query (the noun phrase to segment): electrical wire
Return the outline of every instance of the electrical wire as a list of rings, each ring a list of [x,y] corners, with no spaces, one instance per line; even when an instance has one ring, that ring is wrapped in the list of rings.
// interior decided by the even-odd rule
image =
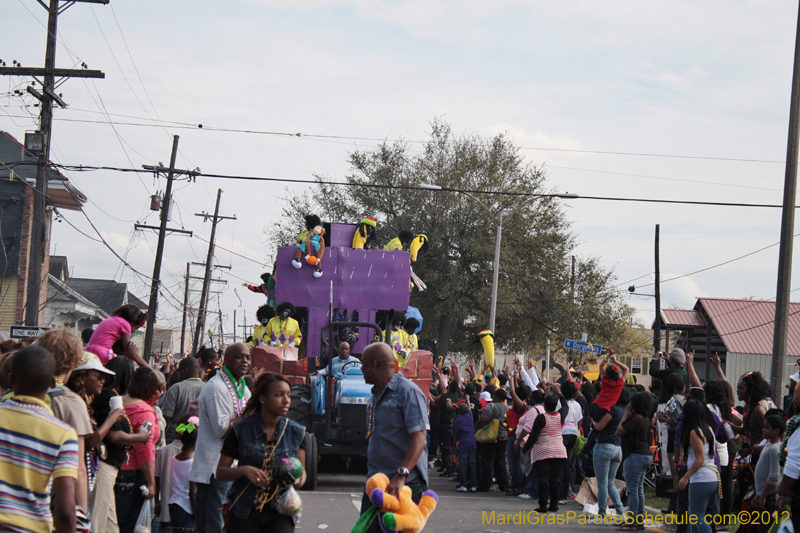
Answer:
[[[312,180],[221,174],[194,172],[190,176],[217,179],[225,179],[289,183],[297,183],[315,185],[327,185],[353,187],[360,187],[405,190],[424,190],[430,192],[449,192],[518,197],[534,197],[549,198],[560,197],[571,200],[594,200],[691,205],[730,207],[783,208],[778,204],[762,204],[738,202],[721,202],[643,198],[637,198],[589,196],[579,196],[569,197],[562,193],[536,193],[501,191],[487,191],[445,188],[439,189],[432,189],[420,186],[408,186],[373,184],[319,180]],[[80,172],[102,170],[141,173],[150,171],[133,168],[127,168],[104,166],[76,165],[57,165],[58,167]]]
[[[175,121],[160,121],[162,124],[152,124],[132,122],[117,122],[116,124],[122,126],[151,127],[163,128],[164,122],[172,124],[174,129],[190,129],[232,133],[264,135],[291,138],[300,138],[316,140],[331,140],[362,141],[383,143],[388,142],[404,142],[412,144],[426,144],[430,141],[399,138],[391,139],[387,138],[341,135],[312,134],[299,132],[284,132],[264,130],[229,128],[210,126],[200,123],[191,123]],[[556,148],[536,146],[519,146],[520,150],[548,151],[605,155],[619,155],[626,156],[704,160],[719,161],[782,164],[786,162],[782,160],[709,156],[699,156],[683,154],[672,154],[640,152],[611,151],[576,149]],[[103,123],[105,122],[82,119],[73,119],[59,118],[59,120],[87,123]],[[151,118],[128,116],[140,120],[155,120]]]

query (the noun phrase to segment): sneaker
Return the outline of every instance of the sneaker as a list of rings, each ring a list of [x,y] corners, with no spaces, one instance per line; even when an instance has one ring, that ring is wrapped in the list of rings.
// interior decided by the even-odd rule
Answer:
[[[477,487],[473,486],[469,488],[470,492],[477,492]]]
[[[523,500],[532,500],[533,498],[533,497],[525,493],[518,495],[518,497]]]
[[[567,500],[565,499],[563,500],[559,500],[559,505],[565,505],[567,502]]]
[[[297,269],[299,269],[302,267],[302,263],[296,260],[292,260],[292,266]]]
[[[466,486],[460,485],[456,488],[457,493],[458,492],[466,492],[469,490]]]
[[[440,473],[440,477],[451,477],[456,473],[450,468],[446,468],[445,470]]]
[[[315,278],[319,278],[323,275],[323,271],[319,268],[314,271],[313,276]]]
[[[505,492],[505,495],[508,496],[515,496],[519,495],[519,490],[515,488],[512,488]]]
[[[545,508],[539,507],[534,510],[535,512],[540,514],[544,514],[549,512],[547,508]]]

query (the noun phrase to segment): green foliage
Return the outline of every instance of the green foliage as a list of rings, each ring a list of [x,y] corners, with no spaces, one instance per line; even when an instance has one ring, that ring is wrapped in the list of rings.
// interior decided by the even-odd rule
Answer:
[[[435,119],[431,124],[430,140],[421,151],[403,142],[385,143],[372,149],[355,151],[348,157],[351,168],[345,179],[348,187],[320,183],[333,180],[323,175],[314,175],[319,182],[309,194],[289,195],[284,203],[283,221],[268,232],[270,242],[276,245],[289,243],[303,227],[302,215],[314,212],[330,222],[356,222],[366,215],[376,219],[380,246],[384,245],[404,228],[429,237],[429,248],[412,267],[430,289],[412,293],[411,304],[419,308],[426,319],[421,338],[438,341],[437,355],[453,351],[480,354],[480,344],[474,344],[475,333],[488,326],[496,227],[495,213],[504,212],[495,339],[498,350],[533,351],[541,349],[549,333],[554,349],[585,330],[593,342],[612,343],[624,335],[634,313],[625,303],[623,293],[613,288],[614,274],[603,269],[596,258],[577,259],[572,300],[571,263],[576,243],[559,198],[534,196],[549,193],[542,170],[525,162],[511,140],[501,134],[489,140],[473,135],[454,135],[447,123]],[[470,193],[403,189],[427,183]]]

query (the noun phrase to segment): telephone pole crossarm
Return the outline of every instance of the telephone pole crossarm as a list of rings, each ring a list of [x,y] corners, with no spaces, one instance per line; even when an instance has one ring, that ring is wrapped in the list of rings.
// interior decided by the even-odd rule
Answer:
[[[192,231],[185,230],[172,228],[165,228],[165,231],[170,232],[176,233],[187,234],[191,237],[193,235]],[[134,228],[138,230],[139,229],[150,229],[159,231],[162,229],[157,226],[144,225],[140,224],[134,224]]]

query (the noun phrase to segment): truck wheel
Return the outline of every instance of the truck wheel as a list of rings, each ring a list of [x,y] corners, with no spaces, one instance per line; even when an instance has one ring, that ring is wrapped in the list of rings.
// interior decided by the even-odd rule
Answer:
[[[290,394],[291,398],[291,404],[288,414],[288,418],[298,423],[310,431],[314,413],[313,391],[309,385],[300,384],[292,386]]]
[[[315,435],[306,432],[304,440],[306,455],[306,472],[307,478],[302,490],[314,490],[317,484],[318,472],[318,456],[317,441]]]

